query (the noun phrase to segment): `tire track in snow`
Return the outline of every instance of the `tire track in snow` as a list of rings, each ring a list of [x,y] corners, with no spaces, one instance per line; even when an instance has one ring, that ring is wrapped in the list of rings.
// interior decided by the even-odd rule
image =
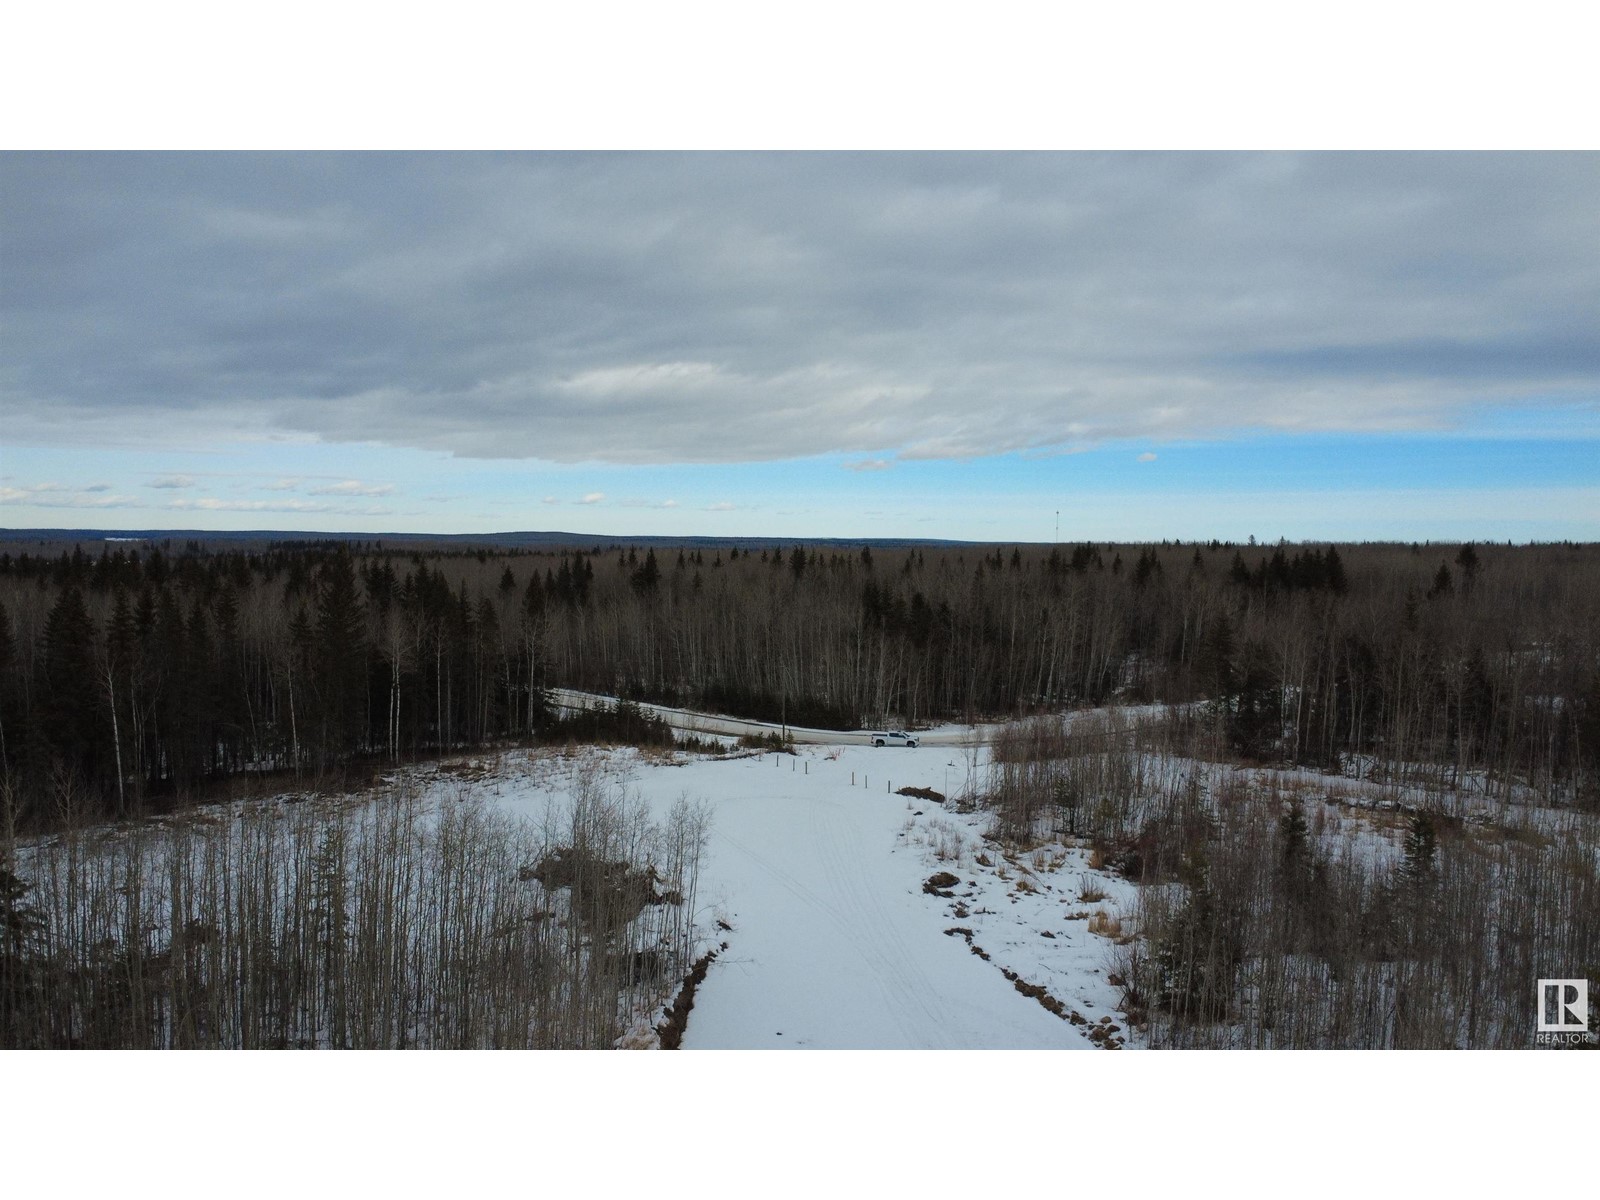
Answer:
[[[886,998],[896,1007],[899,1023],[905,1026],[907,1017],[922,1033],[917,1043],[935,1048],[952,1048],[949,1014],[939,1012],[930,1001],[937,993],[932,982],[911,955],[907,955],[895,924],[883,902],[879,889],[864,877],[858,864],[852,864],[842,845],[837,805],[827,800],[810,804],[810,819],[815,841],[821,852],[824,870],[832,887],[849,901],[849,906],[859,919],[857,928],[872,936],[856,938],[864,951],[869,940],[875,963],[888,971]]]
[[[930,1032],[948,1045],[936,1014],[929,1009],[920,1014],[908,1011],[903,998],[913,990],[904,978],[885,979],[882,970],[891,957],[884,950],[893,948],[893,939],[863,937],[859,923],[859,914],[852,914],[814,890],[781,866],[732,835],[723,833],[723,840],[768,872],[788,892],[809,907],[825,915],[840,940],[850,945],[871,973],[873,984],[884,998],[884,1009],[901,1031],[908,1047],[926,1046]]]

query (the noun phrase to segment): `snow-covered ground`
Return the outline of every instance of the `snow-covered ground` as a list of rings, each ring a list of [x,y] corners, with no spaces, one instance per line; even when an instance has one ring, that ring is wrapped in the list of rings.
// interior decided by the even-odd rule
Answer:
[[[566,804],[582,773],[597,773],[638,799],[659,823],[682,797],[702,804],[710,820],[694,910],[698,953],[715,952],[687,1022],[684,1048],[1134,1048],[1145,1042],[1119,1010],[1118,959],[1133,934],[1139,888],[1111,871],[1092,868],[1086,847],[1058,842],[1015,852],[985,838],[989,814],[959,810],[957,799],[983,789],[989,769],[985,727],[949,726],[930,732],[920,748],[872,748],[861,733],[793,729],[795,753],[737,752],[735,735],[774,729],[763,724],[642,705],[728,749],[720,755],[599,748],[514,750],[404,768],[390,778],[429,810],[468,794],[541,825]],[[1196,774],[1214,795],[1229,777],[1262,794],[1299,798],[1321,849],[1333,860],[1353,858],[1371,868],[1392,867],[1401,854],[1408,808],[1437,804],[1437,796],[1375,780],[1296,769],[1243,768],[1147,753],[1139,769],[1151,795],[1173,795],[1185,777]],[[1469,791],[1456,808],[1470,821],[1496,821],[1553,840],[1594,816],[1499,804]],[[660,1011],[642,1014],[623,1044],[650,1044]],[[561,692],[563,706],[590,706],[608,698]],[[390,802],[375,794],[336,801],[359,807]],[[1135,719],[1161,709],[1121,709]]]
[[[690,1013],[683,1048],[1087,1048],[1129,1040],[1108,975],[1112,941],[1088,929],[1097,912],[1113,929],[1118,912],[1132,909],[1133,885],[1088,871],[1081,850],[1055,846],[1010,862],[981,839],[984,816],[949,812],[939,803],[896,794],[904,786],[959,793],[983,766],[981,749],[841,747],[739,757],[648,757],[629,750],[583,750],[576,759],[518,753],[481,760],[468,785],[512,811],[538,816],[584,761],[600,765],[659,815],[682,794],[704,802],[711,812],[709,843],[701,868],[698,918],[707,948],[720,948]],[[1092,876],[1108,894],[1103,900],[1079,901],[1081,884]],[[923,885],[940,870],[959,881],[930,893]]]

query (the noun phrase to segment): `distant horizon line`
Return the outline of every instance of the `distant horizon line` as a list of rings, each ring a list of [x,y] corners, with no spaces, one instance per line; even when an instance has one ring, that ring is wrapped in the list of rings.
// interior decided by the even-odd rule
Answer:
[[[1596,545],[1600,542],[1563,539],[1515,541],[1490,538],[1461,539],[1329,538],[1170,538],[1123,541],[1085,537],[1041,541],[1016,539],[979,540],[900,536],[851,537],[838,536],[603,534],[556,530],[508,530],[484,533],[371,532],[274,529],[211,530],[174,528],[120,529],[85,527],[0,528],[0,542],[43,541],[155,542],[172,540],[338,542],[426,542],[492,546],[514,549],[608,546],[720,546],[762,548],[793,545],[911,547],[1061,546],[1091,544],[1110,546],[1228,546],[1257,549],[1282,545],[1418,546],[1475,544],[1516,546]]]

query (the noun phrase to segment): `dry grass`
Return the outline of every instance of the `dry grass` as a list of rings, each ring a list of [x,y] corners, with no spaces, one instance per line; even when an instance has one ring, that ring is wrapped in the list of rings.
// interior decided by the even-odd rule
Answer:
[[[479,759],[443,761],[437,767],[437,773],[468,781],[479,781],[489,777],[493,771],[491,765]]]
[[[1030,859],[1031,864],[1034,870],[1039,873],[1045,873],[1057,871],[1068,861],[1069,856],[1066,850],[1059,848],[1049,848],[1041,847],[1033,852]]]
[[[1089,917],[1088,928],[1089,932],[1113,940],[1118,939],[1124,936],[1122,921],[1105,910],[1101,909],[1096,911]]]
[[[919,823],[912,817],[908,817],[902,828],[908,839],[922,846],[939,862],[963,865],[971,861],[971,845],[965,832],[953,822],[938,818]]]

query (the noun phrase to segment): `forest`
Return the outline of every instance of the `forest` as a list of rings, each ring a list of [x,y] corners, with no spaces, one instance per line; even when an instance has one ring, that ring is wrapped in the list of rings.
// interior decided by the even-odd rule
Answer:
[[[1155,1048],[1527,1048],[1535,1044],[1529,984],[1541,978],[1600,977],[1600,822],[1594,813],[1488,796],[1465,780],[1420,785],[1242,764],[1221,741],[1222,731],[1203,707],[1139,713],[1045,714],[1002,726],[993,740],[989,778],[974,799],[988,812],[991,842],[1020,855],[1041,846],[1088,845],[1091,865],[1140,884],[1134,905],[1089,926],[1109,941],[1108,980],[1122,990],[1122,1014]]]
[[[738,548],[424,549],[332,540],[247,547],[190,543],[9,544],[0,555],[0,748],[9,828],[25,831],[157,811],[233,788],[356,776],[387,763],[553,736],[547,688],[561,686],[817,727],[970,721],[1119,703],[1206,703],[1232,756],[1243,762],[1301,765],[1445,786],[1470,778],[1489,795],[1594,809],[1600,804],[1600,547],[1569,544],[1204,544]]]

